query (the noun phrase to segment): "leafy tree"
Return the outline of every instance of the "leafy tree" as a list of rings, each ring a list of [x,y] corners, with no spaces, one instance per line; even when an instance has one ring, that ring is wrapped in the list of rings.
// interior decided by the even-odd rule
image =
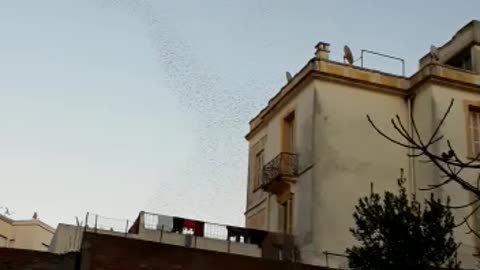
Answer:
[[[409,199],[401,181],[399,181],[399,191],[397,195],[390,192],[385,192],[383,200],[379,194],[372,191],[370,195],[360,199],[353,215],[356,224],[355,228],[350,229],[354,237],[359,241],[359,245],[348,249],[349,264],[351,268],[368,270],[425,269],[432,267],[438,267],[459,268],[459,263],[456,258],[456,251],[458,247],[453,238],[454,218],[449,208],[441,204],[440,199],[436,200],[432,195],[423,205],[414,198]]]

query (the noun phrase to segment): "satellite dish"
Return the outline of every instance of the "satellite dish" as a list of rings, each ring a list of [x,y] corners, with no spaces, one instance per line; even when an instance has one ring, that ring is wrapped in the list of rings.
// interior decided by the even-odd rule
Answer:
[[[287,70],[286,75],[287,82],[290,82],[293,78],[291,74],[290,75],[290,71],[289,73]]]
[[[433,45],[431,45],[430,50],[430,54],[432,58],[434,61],[438,61],[439,59],[439,53],[438,48]]]
[[[353,63],[353,55],[350,49],[346,44],[344,47],[344,56],[343,58],[345,63],[345,59],[348,63],[348,64],[352,65]]]

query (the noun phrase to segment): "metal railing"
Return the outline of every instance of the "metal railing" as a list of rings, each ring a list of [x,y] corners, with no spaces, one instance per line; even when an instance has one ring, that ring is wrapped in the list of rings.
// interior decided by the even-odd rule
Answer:
[[[227,225],[218,224],[216,223],[206,222],[202,221],[203,225],[203,235],[202,237],[221,240],[228,240],[228,232]],[[166,216],[147,212],[143,212],[143,228],[149,230],[160,230],[166,232],[171,232],[173,228],[166,226],[162,224],[161,219],[166,218],[173,218]],[[192,230],[183,229],[181,233],[187,235],[195,234]]]
[[[377,52],[369,50],[362,49],[361,52],[361,58],[360,56],[361,63],[361,67],[364,68],[364,54],[368,53],[369,54],[377,55],[378,56],[395,60],[400,61],[402,66],[402,76],[405,76],[405,60],[402,58],[397,57],[390,55]]]
[[[282,152],[266,164],[264,165],[263,170],[263,174],[261,180],[262,187],[265,188],[273,182],[277,180],[282,177],[298,177],[298,159],[296,154],[286,152]]]
[[[87,212],[84,225],[85,229],[96,231],[114,232],[118,233],[127,234],[129,229],[133,224],[134,222],[127,219],[123,219],[107,217],[96,214],[95,213]]]
[[[147,212],[141,212],[137,219],[134,221],[126,219],[112,218],[89,212],[87,212],[84,225],[82,226],[87,230],[92,232],[107,233],[120,233],[126,236],[129,234],[139,234],[140,228],[148,230],[154,230],[166,232],[172,232],[173,228],[170,226],[165,226],[160,220],[167,218],[173,219],[173,217]],[[241,238],[237,240],[235,237],[228,237],[228,232],[229,228],[236,228],[238,227],[221,224],[194,220],[192,219],[184,219],[203,223],[202,237],[207,238],[221,240],[230,240],[242,243],[245,243],[245,239]],[[181,234],[188,235],[193,235],[195,231],[187,229],[182,229]]]

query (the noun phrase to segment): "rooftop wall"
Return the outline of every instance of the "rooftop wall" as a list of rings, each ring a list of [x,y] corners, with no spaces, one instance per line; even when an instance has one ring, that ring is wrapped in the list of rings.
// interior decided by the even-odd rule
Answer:
[[[79,255],[75,253],[71,253],[63,255],[56,255],[51,253],[17,249],[0,248],[0,269],[3,270],[74,270]]]
[[[171,269],[194,270],[222,270],[226,269],[231,270],[267,270],[269,269],[282,270],[300,269],[311,270],[327,269],[318,267],[287,262],[276,261],[218,252],[188,248],[132,239],[128,239],[119,237],[89,233],[85,233],[81,251],[82,253],[81,270],[98,269],[132,270],[141,269]]]

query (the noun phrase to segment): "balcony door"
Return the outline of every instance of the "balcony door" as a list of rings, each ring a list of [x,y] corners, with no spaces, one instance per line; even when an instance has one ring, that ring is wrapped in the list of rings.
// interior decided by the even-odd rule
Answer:
[[[282,152],[295,153],[295,113],[294,111],[290,113],[284,118],[283,124],[282,137]]]

